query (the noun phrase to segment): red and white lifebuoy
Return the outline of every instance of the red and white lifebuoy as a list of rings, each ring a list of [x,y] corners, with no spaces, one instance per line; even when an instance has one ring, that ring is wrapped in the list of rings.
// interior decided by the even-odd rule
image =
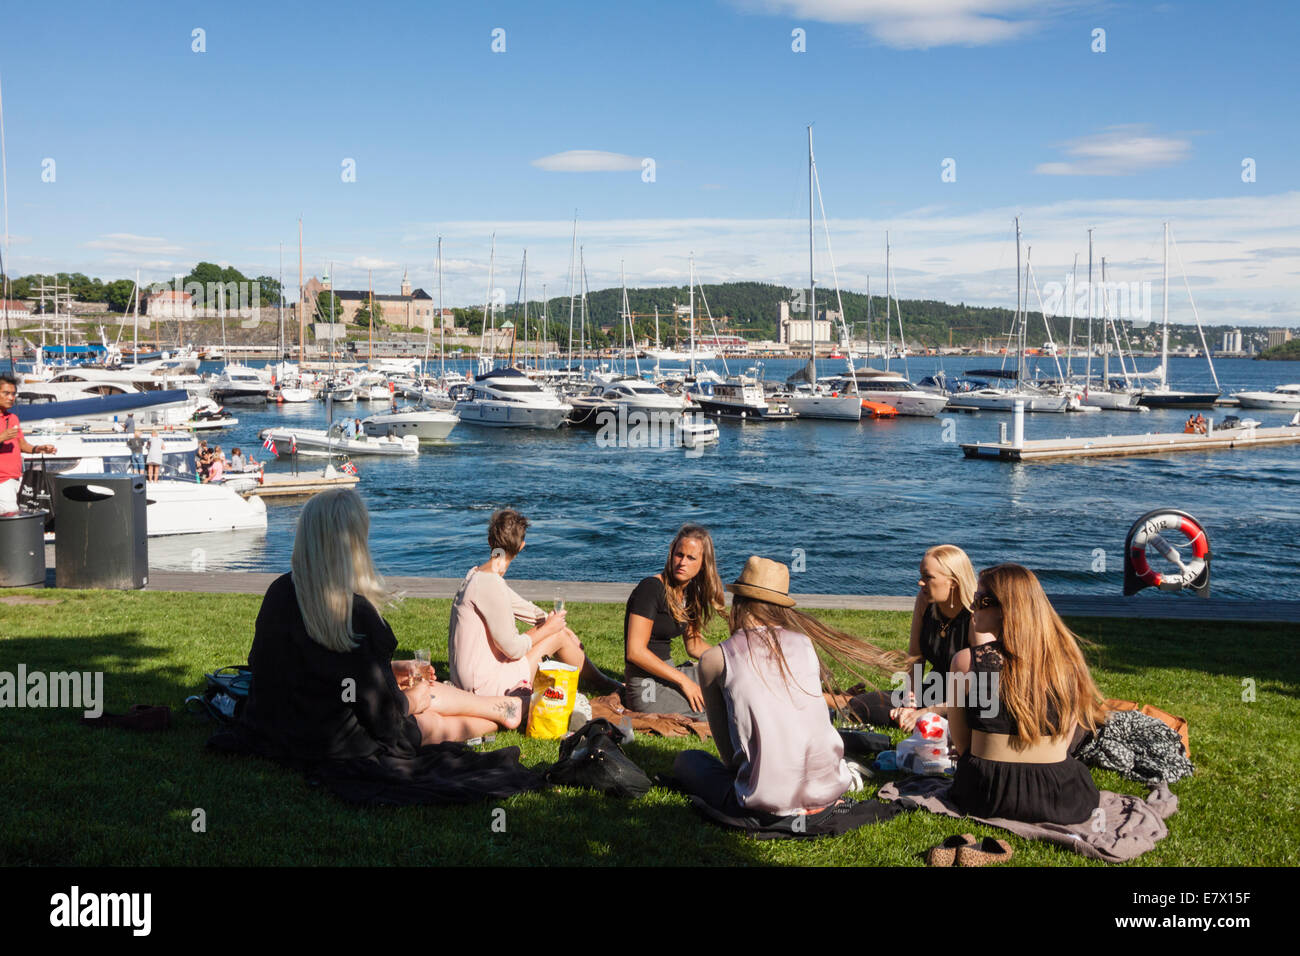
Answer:
[[[1175,512],[1157,512],[1146,517],[1132,533],[1129,544],[1129,557],[1133,573],[1145,585],[1171,591],[1178,591],[1193,584],[1204,573],[1209,553],[1208,539],[1204,530],[1191,516]],[[1147,545],[1152,546],[1179,569],[1177,574],[1161,574],[1152,569],[1147,558]],[[1187,537],[1192,553],[1191,561],[1184,561],[1178,550],[1167,541],[1162,532],[1178,530]]]

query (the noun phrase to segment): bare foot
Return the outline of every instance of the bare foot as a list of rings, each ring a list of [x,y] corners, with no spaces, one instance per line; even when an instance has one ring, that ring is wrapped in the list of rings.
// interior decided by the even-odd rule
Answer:
[[[516,729],[522,721],[522,701],[516,697],[499,697],[493,708],[494,715],[492,719],[506,729]]]

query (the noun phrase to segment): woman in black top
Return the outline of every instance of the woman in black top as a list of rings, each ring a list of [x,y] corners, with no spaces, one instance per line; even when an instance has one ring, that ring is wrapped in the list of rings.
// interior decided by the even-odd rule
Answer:
[[[642,580],[628,599],[625,615],[625,704],[630,710],[648,713],[682,713],[704,718],[704,702],[698,679],[697,665],[693,662],[677,666],[672,665],[672,641],[682,636],[688,656],[697,660],[709,646],[701,634],[712,615],[724,609],[723,589],[716,568],[712,539],[707,530],[697,525],[684,525],[675,536],[662,573]]]
[[[1007,564],[982,571],[975,596],[971,646],[958,652],[950,663],[954,674],[963,675],[961,700],[954,699],[949,715],[953,744],[961,754],[949,798],[968,816],[1001,817],[1033,823],[1076,824],[1088,820],[1099,805],[1099,792],[1088,769],[1068,753],[1077,728],[1094,732],[1104,719],[1103,704],[1076,639],[1053,609],[1035,575],[1024,567]]]
[[[957,652],[968,646],[971,621],[970,603],[977,583],[969,557],[958,547],[946,544],[929,548],[920,565],[919,590],[914,604],[905,681],[893,694],[877,692],[859,694],[850,700],[850,709],[861,719],[869,723],[897,726],[910,732],[921,715],[934,712],[946,716],[946,691],[951,660]],[[930,665],[931,671],[921,678],[922,661]]]

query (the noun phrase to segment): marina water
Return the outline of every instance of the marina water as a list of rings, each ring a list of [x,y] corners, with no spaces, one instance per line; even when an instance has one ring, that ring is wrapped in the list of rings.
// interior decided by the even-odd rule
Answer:
[[[915,591],[918,563],[927,546],[948,541],[967,550],[977,568],[1008,560],[1034,568],[1049,592],[1121,594],[1124,538],[1134,520],[1155,507],[1188,510],[1206,526],[1212,549],[1212,593],[1217,597],[1257,600],[1300,596],[1300,514],[1295,497],[1300,471],[1300,446],[1026,464],[966,461],[957,443],[995,440],[1007,414],[945,412],[932,419],[720,423],[721,441],[697,456],[677,447],[601,448],[593,431],[564,428],[550,432],[458,426],[445,445],[425,445],[417,458],[357,458],[361,493],[371,513],[371,546],[381,573],[458,578],[486,557],[486,524],[494,508],[514,506],[532,520],[527,547],[511,567],[512,577],[630,582],[661,570],[673,532],[687,520],[707,526],[714,536],[723,581],[733,579],[751,553],[793,564],[792,592],[910,595]],[[225,533],[150,539],[150,564],[155,570],[288,570],[300,504],[270,503],[267,533]],[[1187,412],[1154,409],[1148,413],[1046,414],[1026,416],[1026,438],[1182,431]],[[325,426],[325,405],[318,403],[230,409],[240,424],[205,436],[209,442],[267,457],[256,434],[272,425]],[[1300,363],[1224,359],[1215,364],[1224,393],[1300,381]],[[950,376],[998,365],[998,358],[908,358],[905,374],[914,382],[942,367]],[[1171,359],[1170,382],[1182,389],[1213,387],[1204,359]],[[1206,417],[1240,414],[1273,426],[1289,420],[1284,411],[1219,409]],[[387,408],[383,402],[337,405],[334,418],[365,416]],[[761,376],[782,381],[805,362],[769,359]],[[819,375],[843,370],[844,360],[822,360]],[[1147,591],[1134,600],[1192,600]],[[299,468],[319,471],[324,459],[303,458]],[[730,361],[732,373],[754,363]],[[268,468],[289,471],[282,460]]]

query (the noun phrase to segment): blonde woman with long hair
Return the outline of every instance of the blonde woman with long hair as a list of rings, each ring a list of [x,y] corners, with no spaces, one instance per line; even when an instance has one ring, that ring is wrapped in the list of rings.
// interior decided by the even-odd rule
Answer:
[[[411,756],[422,746],[466,739],[519,725],[522,715],[520,700],[477,697],[434,680],[430,669],[408,661],[392,661],[397,639],[380,613],[392,597],[373,565],[367,544],[369,517],[359,496],[352,490],[333,490],[316,495],[304,507],[298,521],[291,564],[292,571],[273,582],[264,598],[248,660],[254,674],[243,722],[269,756],[307,763],[387,755]]]
[[[627,601],[624,621],[626,686],[624,701],[629,710],[650,713],[682,713],[703,717],[704,703],[695,663],[711,646],[703,639],[703,630],[711,618],[725,609],[723,589],[716,567],[713,541],[706,528],[688,523],[679,530],[671,543],[663,571],[640,581]],[[692,661],[681,665],[672,664],[672,644],[677,637],[683,638],[685,650]]]
[[[917,596],[914,603],[903,686],[893,693],[875,692],[856,694],[849,703],[850,709],[859,719],[872,724],[897,726],[910,732],[921,715],[932,712],[947,716],[945,704],[951,660],[956,653],[968,645],[971,619],[971,603],[976,586],[976,577],[970,560],[962,549],[949,543],[928,548],[920,564]],[[918,683],[917,675],[926,663],[931,669]]]
[[[982,571],[974,598],[971,646],[958,652],[951,663],[961,697],[950,710],[950,728],[955,746],[961,753],[950,797],[966,814],[1042,823],[1074,824],[1088,819],[1099,803],[1099,792],[1087,768],[1069,755],[1076,730],[1094,731],[1104,719],[1103,701],[1091,677],[1076,636],[1062,623],[1033,572],[1019,565],[1004,564]]]
[[[702,654],[700,668],[704,701],[718,757],[703,751],[684,751],[676,760],[673,772],[681,787],[727,817],[768,819],[813,814],[832,808],[850,788],[851,776],[845,761],[843,740],[831,723],[822,688],[831,681],[818,651],[843,665],[890,670],[900,665],[902,656],[885,652],[794,609],[795,603],[789,595],[789,569],[783,564],[751,555],[737,581],[726,587],[734,594],[730,617],[731,637]]]

